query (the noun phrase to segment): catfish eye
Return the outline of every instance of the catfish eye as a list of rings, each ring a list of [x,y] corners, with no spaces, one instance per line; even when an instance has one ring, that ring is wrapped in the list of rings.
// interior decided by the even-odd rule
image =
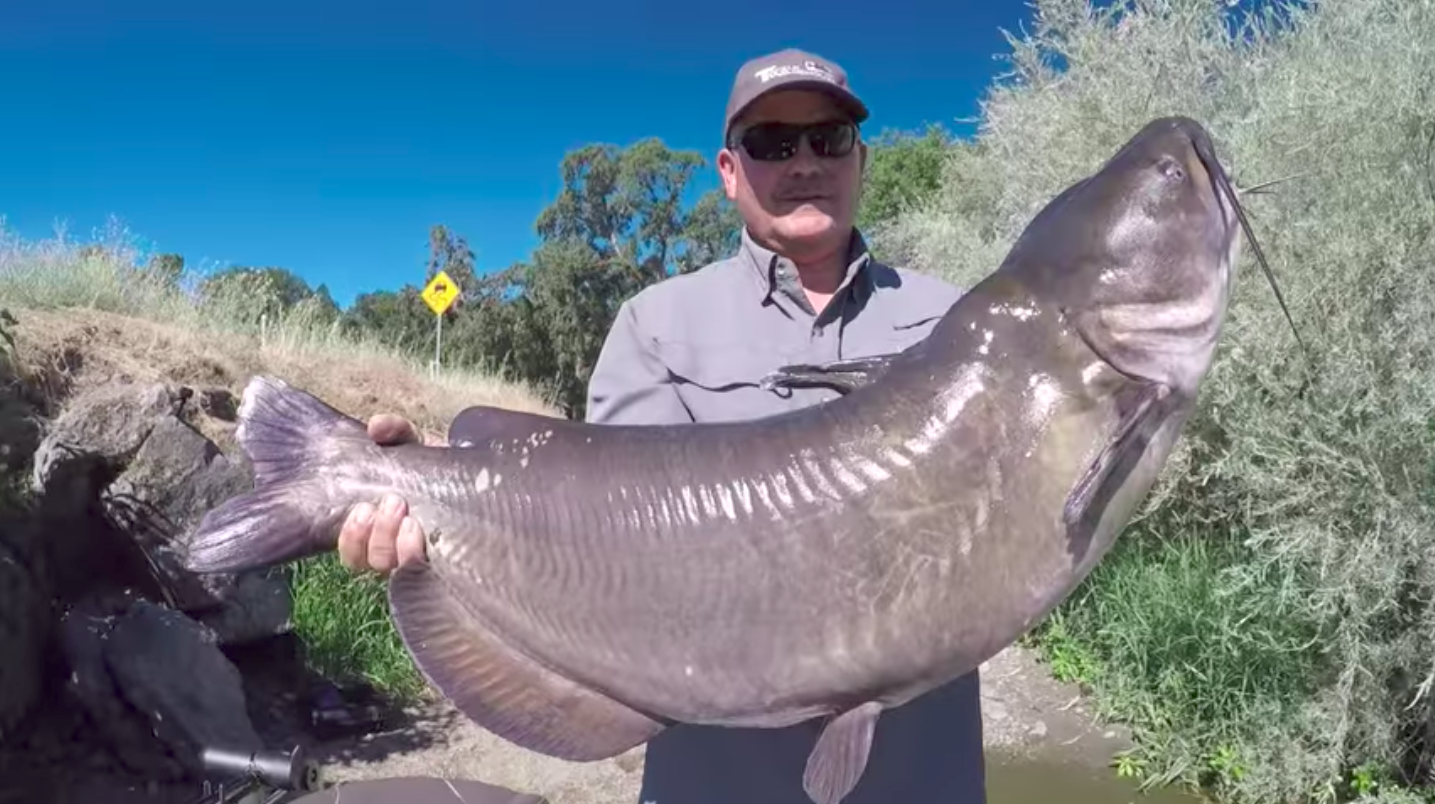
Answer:
[[[1169,156],[1162,156],[1157,164],[1158,170],[1167,178],[1173,181],[1182,181],[1186,178],[1186,173],[1178,161]]]

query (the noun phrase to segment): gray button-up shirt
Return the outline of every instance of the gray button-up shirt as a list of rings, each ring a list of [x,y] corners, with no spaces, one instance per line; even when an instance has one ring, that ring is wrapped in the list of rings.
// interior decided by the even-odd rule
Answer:
[[[733,257],[647,287],[621,306],[590,379],[587,420],[600,423],[650,424],[744,420],[811,405],[838,395],[826,387],[764,391],[756,384],[767,373],[785,364],[821,362],[896,353],[923,339],[961,293],[942,280],[884,265],[871,257],[859,233],[853,235],[845,280],[822,313],[815,312],[802,290],[793,263],[758,245],[744,230],[739,252]],[[644,804],[811,804],[801,786],[804,769],[822,723],[816,719],[783,729],[736,729],[678,724],[648,742],[640,801]],[[937,804],[983,804],[985,789],[978,677],[975,672],[881,716],[864,776],[845,804],[890,804],[901,800]]]
[[[737,255],[648,287],[622,305],[595,366],[589,386],[587,417],[590,422],[646,424],[743,420],[807,406],[838,395],[827,387],[764,391],[756,384],[765,374],[785,364],[816,363],[899,352],[925,337],[961,292],[942,280],[885,265],[871,257],[859,232],[853,235],[844,283],[821,313],[815,312],[800,286],[794,263],[755,243],[745,229]]]

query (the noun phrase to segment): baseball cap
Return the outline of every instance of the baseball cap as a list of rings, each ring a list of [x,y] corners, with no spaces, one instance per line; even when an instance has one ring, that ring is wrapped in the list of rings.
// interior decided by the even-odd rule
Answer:
[[[852,115],[854,122],[861,123],[869,116],[868,109],[850,88],[846,72],[835,63],[799,49],[789,48],[749,60],[737,72],[728,100],[724,130],[724,139],[738,115],[761,96],[779,89],[813,89],[827,93]]]

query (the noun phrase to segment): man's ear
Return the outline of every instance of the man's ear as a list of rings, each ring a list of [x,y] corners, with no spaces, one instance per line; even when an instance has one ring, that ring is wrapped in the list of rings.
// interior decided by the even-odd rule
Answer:
[[[860,164],[860,171],[864,174],[867,166],[868,158],[868,148],[865,141],[859,140],[858,145]]]
[[[725,147],[717,153],[716,164],[727,198],[731,201],[736,199],[737,177],[738,166],[737,161],[738,157],[732,150]]]

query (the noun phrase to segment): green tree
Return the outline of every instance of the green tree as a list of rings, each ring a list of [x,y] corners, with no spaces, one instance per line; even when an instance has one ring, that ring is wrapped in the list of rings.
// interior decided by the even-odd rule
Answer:
[[[259,267],[233,266],[206,277],[200,284],[198,290],[201,301],[227,311],[243,319],[256,321],[263,315],[275,320],[303,303],[318,323],[339,320],[341,312],[326,286],[311,287],[305,280],[286,269],[278,267]]]
[[[920,135],[910,132],[884,131],[870,143],[862,199],[856,220],[859,229],[870,229],[881,223],[896,219],[902,212],[927,202],[941,189],[944,163],[954,143],[954,137],[940,124],[932,124]]]
[[[564,182],[558,198],[540,214],[535,228],[545,243],[574,239],[585,243],[593,254],[604,259],[606,268],[631,272],[635,289],[673,274],[691,224],[700,230],[713,224],[710,218],[721,209],[716,200],[699,207],[701,217],[691,221],[681,202],[695,171],[707,163],[697,152],[671,150],[658,139],[649,137],[626,148],[605,144],[588,145],[566,155],[559,169]]]
[[[430,229],[430,252],[425,279],[425,283],[440,271],[445,271],[460,289],[460,300],[467,299],[472,293],[475,286],[475,255],[464,237],[456,234],[442,224],[437,224]],[[455,312],[459,306],[456,302],[450,309]]]
[[[699,269],[705,265],[733,254],[738,249],[742,222],[735,207],[729,202],[720,188],[706,193],[698,199],[684,220],[682,253],[675,258],[678,272],[685,273]]]
[[[564,185],[555,201],[541,213],[535,225],[542,242],[530,259],[475,283],[475,292],[454,327],[454,356],[468,364],[480,364],[548,389],[565,414],[581,418],[585,409],[587,381],[619,305],[645,287],[733,252],[740,227],[734,211],[719,191],[708,192],[689,207],[684,204],[695,172],[707,165],[701,154],[668,149],[660,140],[649,138],[624,148],[599,143],[571,151],[559,166]]]
[[[421,289],[409,284],[396,291],[377,291],[359,295],[339,320],[341,327],[347,334],[372,337],[398,349],[421,355],[426,348],[431,350],[434,331],[434,316],[420,295]]]

